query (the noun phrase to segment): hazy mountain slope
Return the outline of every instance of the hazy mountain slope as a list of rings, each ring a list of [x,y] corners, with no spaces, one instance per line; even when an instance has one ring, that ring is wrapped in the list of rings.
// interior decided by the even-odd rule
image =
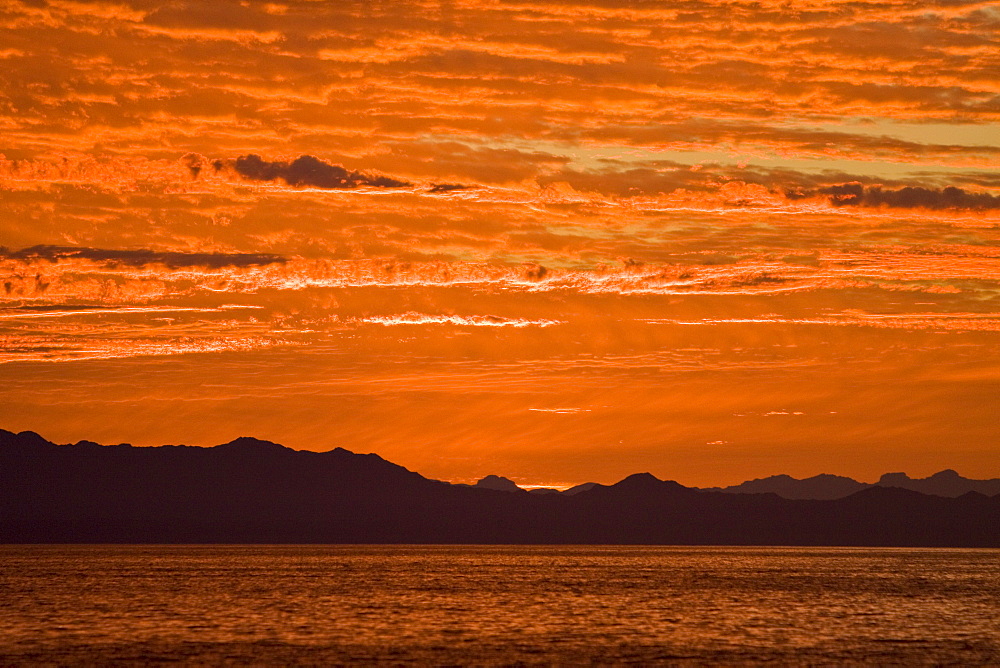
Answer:
[[[992,496],[1000,494],[1000,479],[979,480],[965,478],[950,468],[926,478],[912,479],[904,473],[885,473],[875,485],[859,482],[847,477],[825,474],[803,479],[797,479],[787,475],[777,475],[749,481],[725,488],[705,488],[704,491],[746,494],[773,493],[787,499],[839,499],[874,486],[900,488],[932,495],[955,498],[971,492]]]
[[[826,474],[823,474],[804,479],[796,479],[787,475],[779,475],[748,481],[735,486],[724,488],[711,488],[711,491],[720,491],[728,493],[773,493],[787,499],[836,499],[845,497],[869,487],[866,483],[861,483],[850,478]]]

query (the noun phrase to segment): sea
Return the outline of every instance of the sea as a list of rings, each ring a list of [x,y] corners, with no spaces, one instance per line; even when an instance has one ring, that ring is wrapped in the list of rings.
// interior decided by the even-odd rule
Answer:
[[[0,665],[143,665],[163,663],[198,665],[657,665],[1000,665],[1000,550],[594,546],[486,546],[166,545],[34,546],[0,545]]]

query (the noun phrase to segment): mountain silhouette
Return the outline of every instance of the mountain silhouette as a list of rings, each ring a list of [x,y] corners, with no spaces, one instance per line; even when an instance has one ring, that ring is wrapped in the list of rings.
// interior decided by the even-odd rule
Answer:
[[[989,496],[1000,494],[1000,479],[977,480],[964,478],[952,469],[946,469],[926,478],[918,479],[911,478],[904,473],[892,473],[884,474],[876,484],[883,487],[894,487],[907,489],[926,494],[948,497],[958,497],[970,492],[975,492]]]
[[[433,481],[372,454],[356,454],[338,447],[327,452],[296,451],[268,441],[243,437],[217,447],[101,445],[87,441],[58,446],[31,432],[17,434],[0,430],[0,541],[10,543],[82,542],[93,543],[386,543],[839,545],[1000,547],[1000,497],[971,492],[952,499],[895,487],[873,486],[838,500],[791,500],[772,494],[736,494],[696,490],[642,472],[612,485],[595,484],[573,494],[533,494]]]
[[[745,482],[738,485],[722,488],[703,488],[704,491],[717,491],[734,494],[748,494],[773,493],[787,499],[809,499],[830,500],[843,498],[860,491],[874,486],[900,488],[938,496],[956,498],[971,492],[992,496],[1000,494],[1000,479],[978,480],[964,478],[955,471],[948,468],[927,478],[917,479],[911,478],[904,473],[886,473],[873,485],[860,482],[847,477],[823,474],[804,479],[797,479],[787,475],[777,475]]]
[[[563,491],[562,493],[568,496],[571,496],[590,489],[598,485],[599,483],[587,482],[569,488]]]
[[[490,489],[502,491],[517,492],[524,491],[511,480],[507,478],[495,475],[488,475],[477,482],[474,486],[478,488]]]
[[[773,493],[787,499],[806,499],[829,500],[842,498],[866,488],[870,486],[846,477],[825,474],[803,479],[797,479],[787,475],[779,475],[747,481],[738,485],[724,488],[709,488],[705,491],[719,491],[727,493]]]

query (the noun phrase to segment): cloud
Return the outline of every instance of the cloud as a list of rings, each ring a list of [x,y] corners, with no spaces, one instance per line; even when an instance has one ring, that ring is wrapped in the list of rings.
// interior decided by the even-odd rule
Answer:
[[[138,328],[130,334],[135,338],[121,338],[115,339],[75,335],[71,332],[40,336],[29,333],[9,336],[6,347],[0,351],[0,364],[20,362],[55,362],[118,359],[140,357],[181,355],[203,353],[245,352],[279,346],[296,345],[292,341],[265,336],[206,336],[162,337],[158,340],[143,338],[144,332]]]
[[[41,245],[23,249],[15,252],[0,247],[0,259],[9,259],[26,261],[39,260],[55,263],[64,260],[82,259],[102,263],[107,265],[137,267],[153,264],[159,264],[171,268],[203,267],[208,268],[259,266],[286,262],[285,258],[277,255],[245,253],[196,253],[164,252],[145,249],[137,250],[115,250]]]
[[[185,166],[189,171],[193,179],[197,179],[200,173],[204,168],[207,162],[204,156],[194,153],[189,153],[183,156],[182,161]]]
[[[1000,331],[1000,316],[989,313],[950,312],[946,313],[905,313],[883,314],[850,311],[822,317],[788,317],[772,315],[738,318],[711,318],[695,319],[657,318],[641,319],[640,321],[650,325],[687,326],[701,326],[734,325],[743,328],[754,325],[837,326],[889,329],[923,330],[969,332],[979,331],[992,332]]]
[[[434,193],[443,193],[448,192],[468,189],[470,186],[459,184],[451,184],[446,183],[442,184],[434,184],[427,192]]]
[[[393,188],[410,186],[410,183],[383,176],[373,175],[355,171],[350,171],[339,165],[331,165],[313,156],[303,155],[290,163],[282,161],[267,161],[255,154],[249,154],[236,159],[232,164],[237,173],[245,179],[256,181],[270,181],[281,180],[292,186],[310,186],[329,189],[347,189],[362,186]],[[226,164],[216,160],[215,167],[220,168]]]
[[[535,326],[543,328],[564,323],[559,320],[545,319],[509,318],[492,315],[435,315],[410,312],[401,315],[377,316],[356,319],[355,322],[392,326],[397,325],[427,325],[440,324],[473,327],[506,327],[521,328]]]
[[[789,199],[799,199],[819,194],[828,196],[830,204],[836,206],[944,209],[958,209],[987,210],[1000,209],[1000,197],[986,193],[969,192],[961,188],[951,186],[940,189],[927,188],[919,186],[907,186],[896,189],[885,189],[880,185],[866,186],[857,182],[852,182],[821,188],[815,191],[793,191],[788,193]]]
[[[1000,184],[995,175],[985,172],[958,174],[950,172],[926,172],[894,178],[827,170],[819,173],[785,167],[772,168],[720,163],[703,163],[692,166],[666,160],[642,162],[636,167],[624,169],[613,163],[604,169],[590,170],[563,169],[536,179],[541,186],[564,183],[577,192],[593,192],[615,199],[636,201],[653,197],[659,204],[676,206],[733,207],[759,206],[785,207],[791,204],[815,205],[818,200],[835,207],[890,208],[979,211],[1000,209],[1000,196],[979,189],[991,189]],[[977,187],[973,190],[966,190],[953,184],[957,182]]]

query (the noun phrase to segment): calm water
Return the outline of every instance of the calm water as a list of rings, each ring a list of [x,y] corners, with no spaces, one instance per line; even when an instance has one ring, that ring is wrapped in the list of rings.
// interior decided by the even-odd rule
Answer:
[[[560,663],[807,663],[1000,664],[1000,551],[946,550],[598,547],[167,546],[0,546],[0,664],[186,661],[202,663],[344,663],[359,662],[457,664]]]

